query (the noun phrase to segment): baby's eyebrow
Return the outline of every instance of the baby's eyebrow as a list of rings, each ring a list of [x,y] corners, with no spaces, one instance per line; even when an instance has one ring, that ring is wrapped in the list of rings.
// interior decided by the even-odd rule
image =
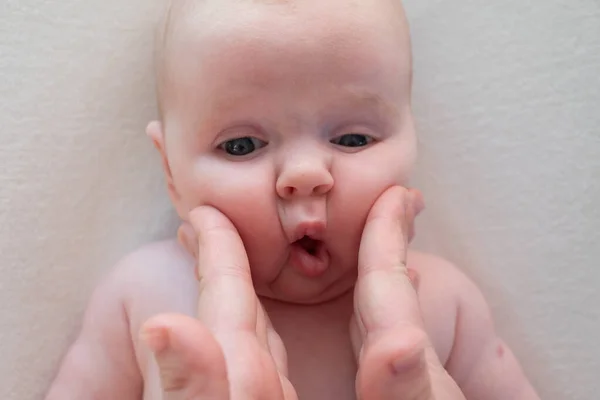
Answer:
[[[383,120],[397,120],[401,114],[399,105],[374,91],[364,88],[342,88],[335,91],[337,92],[331,99],[331,103],[325,103],[323,108],[319,112],[321,118],[327,119],[338,114],[346,115],[350,113],[356,116],[363,115],[367,115],[371,118],[375,118]],[[238,110],[246,107],[244,106],[256,99],[255,96],[245,91],[229,93],[226,97],[219,96],[211,99],[210,106],[211,124],[219,124],[222,118],[229,118],[230,113],[234,113]]]
[[[238,107],[242,106],[248,102],[252,100],[252,96],[246,93],[229,93],[227,97],[223,97],[219,96],[212,99],[211,104],[211,108],[213,112],[226,113],[236,109]]]
[[[389,100],[374,92],[362,89],[349,88],[344,91],[348,102],[348,104],[342,104],[355,108],[362,108],[376,111],[381,117],[393,117],[398,116],[399,113],[398,106]]]

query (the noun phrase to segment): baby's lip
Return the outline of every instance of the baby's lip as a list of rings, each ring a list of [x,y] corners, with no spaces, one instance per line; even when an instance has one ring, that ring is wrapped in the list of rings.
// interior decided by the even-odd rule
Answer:
[[[298,224],[294,229],[288,236],[290,243],[293,243],[301,239],[306,236],[314,240],[321,241],[323,240],[326,227],[325,221],[306,221]]]

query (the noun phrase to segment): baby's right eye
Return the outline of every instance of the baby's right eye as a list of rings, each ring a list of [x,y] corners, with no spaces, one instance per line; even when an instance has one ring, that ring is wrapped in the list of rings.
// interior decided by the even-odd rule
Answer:
[[[252,153],[257,150],[267,145],[267,143],[259,139],[252,137],[242,137],[240,138],[232,139],[222,143],[217,147],[224,151],[228,154],[235,157],[240,157],[245,156]]]

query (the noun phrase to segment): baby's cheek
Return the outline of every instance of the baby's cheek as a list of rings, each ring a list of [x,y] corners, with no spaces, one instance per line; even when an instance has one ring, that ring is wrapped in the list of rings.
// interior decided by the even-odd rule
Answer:
[[[329,222],[335,225],[336,229],[346,240],[347,246],[356,247],[360,241],[363,226],[369,212],[378,197],[384,192],[386,188],[394,184],[391,174],[387,176],[375,173],[367,168],[356,168],[349,165],[345,168],[341,168],[335,176],[335,188],[330,198],[329,211]]]
[[[225,208],[231,209],[237,204],[238,206],[251,198],[255,197],[258,193],[262,194],[266,193],[265,188],[269,182],[269,174],[265,172],[261,165],[244,162],[238,162],[211,156],[205,156],[197,159],[189,168],[187,183],[191,190],[190,201],[198,203],[193,206],[210,205],[220,209]]]
[[[408,181],[409,170],[403,161],[393,161],[387,152],[379,151],[363,155],[358,153],[355,158],[345,158],[337,162],[333,171],[335,191],[339,196],[343,196],[345,207],[353,209],[360,214],[371,207],[380,195],[388,188],[395,185],[405,185]]]
[[[365,153],[365,157],[361,157],[360,153],[356,154],[356,158],[345,158],[336,164],[336,170],[334,171],[335,189],[331,196],[329,209],[331,219],[345,238],[348,246],[357,247],[360,242],[365,221],[373,205],[382,194],[390,187],[396,185],[405,186],[408,182],[408,167],[401,162],[394,162],[391,152],[380,151],[369,154]]]
[[[243,241],[252,266],[270,264],[267,256],[270,252],[265,248],[265,244],[278,244],[282,237],[281,226],[277,214],[274,180],[270,179],[268,172],[260,172],[249,167],[247,171],[231,170],[226,173],[212,176],[204,186],[204,190],[201,196],[203,204],[213,206],[223,213],[234,224]]]
[[[253,223],[255,219],[260,218],[268,210],[272,210],[275,208],[273,195],[274,191],[273,186],[264,181],[260,181],[249,177],[248,179],[216,179],[206,186],[203,196],[205,204],[213,206],[217,208],[232,220],[237,225],[242,227]]]

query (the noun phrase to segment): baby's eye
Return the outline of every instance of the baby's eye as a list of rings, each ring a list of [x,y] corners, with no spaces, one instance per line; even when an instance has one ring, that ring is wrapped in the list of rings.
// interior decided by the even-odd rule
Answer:
[[[239,157],[244,156],[250,154],[259,149],[267,145],[267,143],[256,138],[252,137],[242,137],[226,141],[217,147],[225,151],[228,155]]]
[[[340,146],[347,147],[362,147],[367,145],[373,142],[373,138],[369,136],[364,134],[351,133],[349,134],[345,134],[335,138],[330,141],[332,143]]]

